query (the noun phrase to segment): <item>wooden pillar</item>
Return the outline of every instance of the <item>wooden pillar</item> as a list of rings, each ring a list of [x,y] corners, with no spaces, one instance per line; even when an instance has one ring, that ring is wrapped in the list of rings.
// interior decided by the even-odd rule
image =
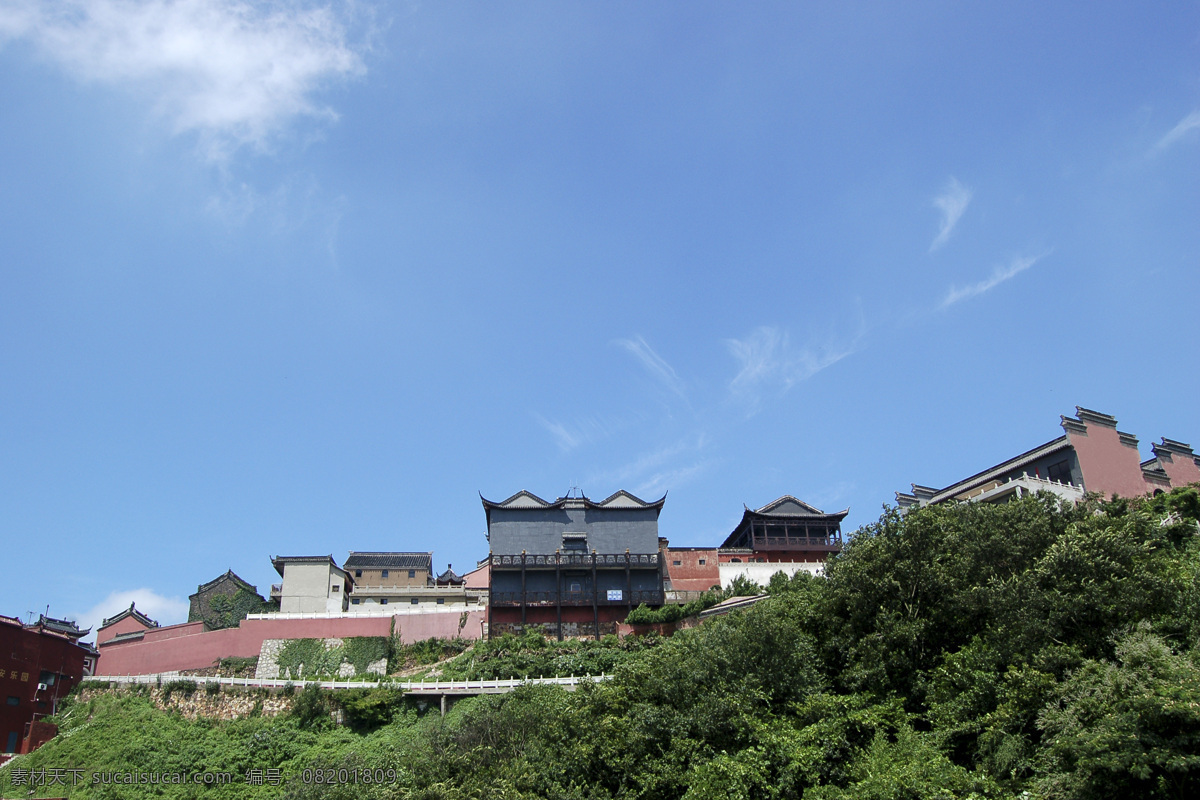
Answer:
[[[557,641],[563,641],[562,622],[562,591],[561,570],[559,556],[559,551],[556,551],[555,557],[556,595],[557,629]]]
[[[524,627],[526,623],[526,555],[523,549],[521,556],[521,615],[522,633],[524,633]]]
[[[629,612],[633,611],[633,602],[631,585],[630,552],[626,548],[625,555],[626,601]]]
[[[598,588],[597,577],[596,554],[595,550],[592,551],[592,585],[595,639],[598,641],[600,636],[598,613]]]

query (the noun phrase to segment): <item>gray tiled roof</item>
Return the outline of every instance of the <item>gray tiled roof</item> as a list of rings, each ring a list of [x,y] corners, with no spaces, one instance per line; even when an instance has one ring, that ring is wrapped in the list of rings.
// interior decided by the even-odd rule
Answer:
[[[432,552],[425,553],[403,552],[362,552],[350,551],[349,556],[343,565],[343,569],[377,569],[381,568],[392,569],[422,569],[432,572]]]

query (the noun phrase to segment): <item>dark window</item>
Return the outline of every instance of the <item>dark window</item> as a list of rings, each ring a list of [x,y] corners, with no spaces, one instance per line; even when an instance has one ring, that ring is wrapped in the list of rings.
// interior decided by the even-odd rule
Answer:
[[[19,697],[15,696],[8,696],[6,701],[8,706],[15,706],[19,705],[20,701]]]
[[[18,739],[18,732],[14,731],[9,733],[5,752],[14,753],[16,750]]]
[[[415,578],[416,576],[416,570],[411,568],[408,572],[408,577],[411,578]]]
[[[42,670],[39,677],[39,683],[43,683],[48,686],[52,686],[56,683],[57,674],[50,671]]]
[[[730,561],[732,563],[741,563],[741,559],[734,557],[736,558],[731,558]]]
[[[380,602],[381,605],[387,605],[388,603],[388,598],[381,598],[379,602]]]
[[[417,598],[412,598],[410,602],[411,602],[411,604],[415,605],[419,603],[419,599]]]
[[[437,598],[437,604],[443,604],[445,603],[445,599],[443,598]]]
[[[360,599],[356,598],[352,598],[350,603],[355,605],[360,604]]]
[[[706,559],[702,559],[704,558],[698,560],[699,567],[700,566],[705,566],[706,564]]]
[[[355,577],[358,578],[362,577],[362,570],[360,569],[356,569],[355,572]]]
[[[1065,460],[1049,466],[1047,473],[1048,480],[1066,483],[1071,483],[1071,474],[1068,460]]]
[[[336,585],[331,585],[331,591],[334,593],[338,593],[340,589],[339,590],[339,586],[335,584]]]
[[[673,560],[672,562],[672,566],[681,566],[681,561],[679,560]]]
[[[389,576],[389,570],[385,569],[384,568],[381,572],[381,577],[384,578],[388,578]]]

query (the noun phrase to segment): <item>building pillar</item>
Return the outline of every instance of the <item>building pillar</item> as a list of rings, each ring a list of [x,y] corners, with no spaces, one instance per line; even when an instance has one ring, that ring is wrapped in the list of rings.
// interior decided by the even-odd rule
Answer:
[[[526,555],[523,549],[521,556],[521,615],[522,633],[524,633],[524,627],[526,623],[526,607],[527,603],[526,596]]]
[[[557,629],[557,641],[563,641],[562,622],[562,592],[561,567],[558,550],[556,551],[555,558],[555,571],[556,581],[555,585],[556,597]]]
[[[600,634],[598,614],[598,588],[596,558],[596,553],[593,549],[592,556],[592,586],[595,640],[600,640]]]

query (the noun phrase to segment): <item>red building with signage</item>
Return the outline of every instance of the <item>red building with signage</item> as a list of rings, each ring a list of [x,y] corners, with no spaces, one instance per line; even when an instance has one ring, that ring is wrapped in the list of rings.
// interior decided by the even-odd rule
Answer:
[[[24,625],[16,618],[0,616],[0,753],[28,752],[54,733],[51,725],[33,724],[56,712],[59,703],[95,666],[97,655],[94,649],[77,641],[89,631],[80,630],[68,621],[41,616],[36,624]]]

